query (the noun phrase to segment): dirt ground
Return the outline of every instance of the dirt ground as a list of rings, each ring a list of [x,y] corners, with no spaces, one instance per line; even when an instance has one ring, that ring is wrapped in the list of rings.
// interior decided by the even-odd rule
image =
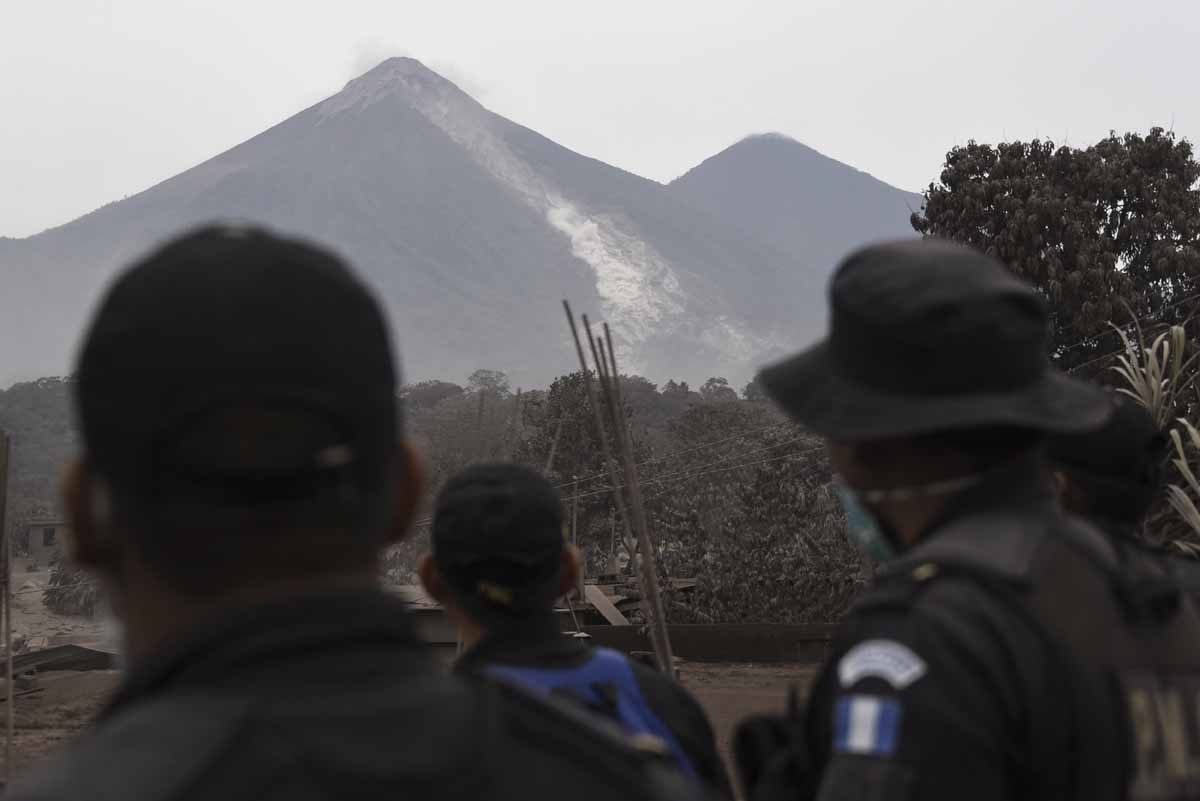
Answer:
[[[118,673],[109,671],[72,672],[59,670],[16,682],[16,703],[14,708],[15,738],[13,749],[15,771],[19,773],[36,766],[73,738],[91,722],[117,683]],[[4,775],[4,754],[0,752],[0,776]],[[6,714],[6,704],[0,701],[0,715]],[[0,679],[0,695],[7,696],[3,683]]]
[[[111,671],[75,672],[49,672],[16,682],[14,762],[17,774],[36,766],[80,732],[90,723],[118,682],[118,674]],[[705,663],[683,662],[680,675],[685,686],[696,695],[710,716],[722,755],[729,760],[730,739],[736,723],[750,715],[783,710],[789,687],[795,683],[804,691],[816,670],[812,665],[792,664]],[[102,623],[90,619],[63,617],[47,611],[42,603],[42,592],[49,578],[49,570],[31,569],[27,562],[14,559],[14,641],[21,643],[25,651],[66,643],[112,649],[111,633]],[[7,692],[0,674],[0,730],[4,726]],[[0,780],[4,775],[4,750],[0,747]]]
[[[733,731],[739,721],[756,714],[779,713],[784,710],[789,689],[794,683],[803,694],[814,677],[817,667],[809,664],[685,663],[681,670],[681,680],[703,705],[712,723],[721,753],[733,776],[730,750]]]

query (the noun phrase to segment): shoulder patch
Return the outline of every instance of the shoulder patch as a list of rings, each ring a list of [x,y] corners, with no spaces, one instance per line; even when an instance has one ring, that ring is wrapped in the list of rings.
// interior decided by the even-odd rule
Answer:
[[[875,639],[857,644],[843,655],[838,664],[838,677],[842,687],[849,688],[864,678],[875,677],[886,681],[897,690],[902,690],[920,679],[926,672],[926,663],[907,646],[893,640]]]
[[[850,695],[838,698],[835,707],[834,730],[834,752],[865,755],[890,756],[894,753],[897,745],[901,713],[900,701],[893,697],[884,697],[865,695]]]

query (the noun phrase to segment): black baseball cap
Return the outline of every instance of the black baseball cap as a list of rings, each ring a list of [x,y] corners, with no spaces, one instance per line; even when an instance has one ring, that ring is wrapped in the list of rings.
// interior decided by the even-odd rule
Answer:
[[[338,256],[319,246],[250,226],[212,225],[182,234],[135,263],[112,283],[88,327],[77,361],[75,401],[89,466],[119,489],[160,500],[179,494],[199,495],[214,503],[237,504],[304,494],[331,476],[365,490],[382,486],[399,436],[398,371],[383,313],[373,295]]]
[[[431,534],[433,558],[442,575],[456,592],[462,602],[479,615],[521,617],[548,609],[557,598],[564,541],[561,498],[555,487],[533,469],[513,464],[479,464],[466,469],[450,478],[437,497]]]

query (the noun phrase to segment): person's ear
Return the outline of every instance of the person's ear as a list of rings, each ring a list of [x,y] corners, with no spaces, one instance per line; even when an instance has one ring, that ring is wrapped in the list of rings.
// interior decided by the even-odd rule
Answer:
[[[559,596],[564,597],[570,595],[577,589],[582,569],[579,550],[573,545],[567,545],[562,552],[560,574]]]
[[[106,484],[93,475],[84,462],[77,460],[68,465],[63,477],[61,489],[65,513],[69,531],[65,543],[66,556],[83,568],[103,571],[108,570],[120,562],[120,547],[113,522],[112,500],[110,491]]]
[[[434,600],[444,605],[447,597],[445,585],[431,554],[424,554],[418,564],[417,571],[420,582],[426,593]]]
[[[397,447],[393,499],[392,523],[389,533],[389,544],[395,544],[408,537],[426,485],[426,473],[424,461],[418,451],[407,442],[401,442]]]
[[[1069,480],[1065,474],[1061,471],[1053,471],[1053,479],[1056,492],[1060,497],[1066,497],[1069,487]]]

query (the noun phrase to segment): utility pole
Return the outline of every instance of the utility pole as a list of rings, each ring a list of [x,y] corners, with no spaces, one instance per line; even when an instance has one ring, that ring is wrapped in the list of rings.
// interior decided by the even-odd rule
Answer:
[[[14,720],[15,691],[13,677],[12,604],[11,582],[12,578],[12,554],[11,537],[6,524],[6,511],[10,454],[10,441],[6,432],[0,431],[0,536],[3,536],[4,588],[3,607],[6,671],[6,732],[5,755],[5,788],[9,788],[13,776],[14,746],[15,729]]]
[[[571,512],[571,544],[578,549],[577,515],[578,501],[578,476],[573,476],[574,485],[575,491],[573,492]],[[586,556],[583,556],[580,567],[577,588],[578,597],[582,600],[586,597],[585,590]]]

